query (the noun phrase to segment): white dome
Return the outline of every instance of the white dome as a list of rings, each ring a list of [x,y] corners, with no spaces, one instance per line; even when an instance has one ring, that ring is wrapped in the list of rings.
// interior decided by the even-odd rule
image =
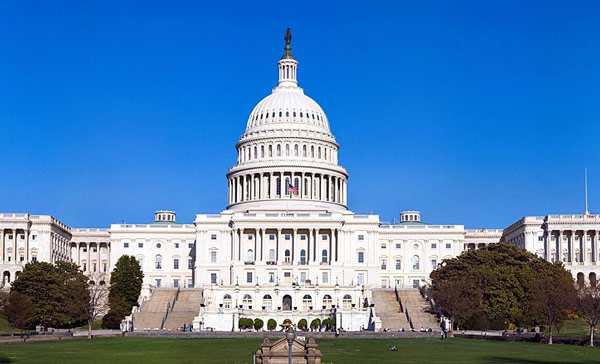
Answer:
[[[246,134],[276,129],[306,130],[331,135],[328,120],[322,108],[312,99],[305,94],[301,88],[297,87],[282,88],[278,87],[273,90],[273,93],[259,102],[250,115],[247,123]]]

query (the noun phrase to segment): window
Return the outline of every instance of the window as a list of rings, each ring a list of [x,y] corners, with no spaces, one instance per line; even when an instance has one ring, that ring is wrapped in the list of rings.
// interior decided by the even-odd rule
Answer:
[[[352,305],[352,299],[350,295],[345,295],[343,298],[343,309],[346,310],[350,310]]]
[[[36,240],[37,235],[36,237],[36,235],[33,235],[31,236],[32,240]]]
[[[381,259],[381,270],[386,270],[387,268],[387,260],[383,259],[382,261]]]
[[[211,240],[217,240],[217,234],[211,234]]]
[[[228,294],[226,294],[223,299],[223,307],[227,309],[231,308],[232,303],[232,299],[230,295]]]
[[[438,264],[437,263],[437,259],[433,259],[431,260],[431,264],[434,270],[435,269],[436,269]]]
[[[178,288],[179,286],[179,279],[174,279],[173,282],[173,286],[174,288]]]
[[[247,294],[245,296],[244,294],[243,301],[242,300],[244,307],[248,307],[252,305],[252,299],[251,295]]]
[[[364,239],[364,235],[363,234],[359,234],[358,236],[358,240],[361,241],[365,240]]]
[[[193,261],[192,258],[189,258],[188,261],[188,269],[193,269],[194,267]]]
[[[360,285],[364,285],[364,273],[359,273],[357,277],[357,284]]]
[[[300,252],[300,260],[301,264],[305,264],[306,262],[306,252],[303,248]]]
[[[327,240],[327,235],[325,234],[323,235],[322,236],[322,240]]]
[[[272,310],[272,297],[268,294],[263,297],[263,303],[264,309],[268,311],[271,310]]]
[[[364,263],[364,252],[358,252],[358,263]]]
[[[285,260],[285,262],[290,262],[290,250],[288,249],[286,249],[284,254]]]
[[[413,270],[419,270],[420,268],[420,260],[419,256],[415,256],[417,255],[413,256],[412,263]]]
[[[276,182],[276,195],[279,196],[281,195],[281,178],[279,177],[277,177]],[[273,236],[272,234],[271,236]],[[273,240],[272,238],[271,240]]]
[[[274,262],[275,260],[275,251],[274,249],[270,249],[269,252],[269,261]]]
[[[437,243],[431,243],[431,248],[433,249],[437,249]]]
[[[253,240],[253,235],[249,234],[248,236],[248,240]]]
[[[322,272],[322,283],[327,284],[325,283],[329,283],[329,281],[328,276],[329,278],[328,272]]]
[[[275,273],[273,272],[269,272],[269,283],[274,283],[275,281]]]
[[[322,263],[327,263],[328,261],[328,253],[326,249],[325,249],[323,250],[322,251]]]
[[[103,263],[103,272],[105,272],[106,274],[107,270],[107,264],[105,263]]]
[[[176,257],[173,261],[173,269],[177,270],[178,268],[179,270],[179,259],[177,258]]]
[[[23,234],[21,234],[20,237],[20,239],[25,239],[25,235]]]
[[[302,302],[303,302],[303,310],[306,311],[311,310],[312,308],[312,296],[308,295],[304,295]]]
[[[323,298],[323,305],[327,307],[331,307],[332,303],[332,297],[329,295],[324,295]]]
[[[217,273],[211,273],[211,284],[217,284]]]
[[[156,255],[155,260],[155,268],[158,269],[162,269],[162,259],[161,255]]]
[[[397,270],[401,270],[401,261],[400,259],[396,259],[395,262],[395,269]]]
[[[538,235],[538,241],[542,242],[543,240],[544,242],[544,238],[541,234],[539,237]]]
[[[159,243],[157,243],[156,246],[156,248],[160,249],[161,248],[161,244]]]
[[[300,277],[300,279],[301,283],[305,283],[306,281],[306,272],[301,272]]]
[[[395,245],[396,249],[401,249],[401,243],[396,243]]]
[[[275,235],[271,234],[269,236],[269,240],[275,240]]]
[[[291,238],[292,237],[288,234],[287,233],[284,237],[285,240],[290,240]]]
[[[451,248],[451,244],[450,243],[446,243],[445,245],[446,249],[450,249]]]
[[[306,235],[300,235],[300,240],[306,240]]]
[[[143,248],[143,244],[144,246],[143,242],[139,242],[138,244],[138,248]]]
[[[87,264],[84,262],[82,265],[82,270],[85,272],[87,269]]]
[[[251,272],[247,272],[246,282],[248,283],[252,283],[253,281],[253,273]]]
[[[155,279],[155,284],[156,288],[160,288],[161,286],[161,281],[162,283],[161,279]]]
[[[216,263],[217,261],[217,251],[211,251],[210,254],[211,263]]]
[[[124,243],[124,248],[129,248],[129,243]]]
[[[175,248],[179,248],[179,243],[176,243],[174,244]]]
[[[252,249],[249,249],[247,252],[247,262],[254,262],[254,253]]]
[[[32,256],[31,260],[33,261],[31,262],[37,262],[37,256]]]
[[[386,249],[387,248],[387,244],[385,243],[381,243],[381,249]]]
[[[188,243],[188,247],[189,249],[193,249],[194,247],[194,243]]]

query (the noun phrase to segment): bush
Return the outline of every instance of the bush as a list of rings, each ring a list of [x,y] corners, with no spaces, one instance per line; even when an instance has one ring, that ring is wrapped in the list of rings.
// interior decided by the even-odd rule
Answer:
[[[307,320],[305,319],[300,319],[298,323],[298,327],[302,329],[306,329],[307,325]]]
[[[254,329],[258,331],[259,330],[263,328],[264,324],[263,320],[262,320],[258,318],[254,320]]]
[[[238,325],[240,329],[245,329],[252,328],[254,324],[254,322],[252,319],[248,318],[240,318],[238,322]]]
[[[267,323],[267,326],[268,330],[274,330],[277,326],[277,324],[275,320],[273,319],[269,319]]]
[[[319,329],[321,325],[321,321],[317,318],[317,319],[312,320],[310,324],[310,327],[315,330]]]

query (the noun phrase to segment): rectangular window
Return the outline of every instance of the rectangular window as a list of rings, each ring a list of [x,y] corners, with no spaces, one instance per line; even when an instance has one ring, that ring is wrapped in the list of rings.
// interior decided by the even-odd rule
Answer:
[[[273,272],[269,272],[269,283],[274,283],[275,281],[275,273]]]
[[[252,272],[247,272],[247,278],[246,282],[248,283],[252,283],[253,279],[252,281],[253,276]]]
[[[361,241],[365,240],[364,239],[364,235],[363,234],[359,234],[358,236],[358,240]]]
[[[271,234],[269,236],[269,240],[275,240],[275,235]]]
[[[211,284],[217,284],[217,273],[211,273]]]
[[[138,244],[138,248],[143,248],[144,244],[141,242],[139,243]]]
[[[217,261],[217,252],[215,251],[211,251],[210,254],[211,259],[211,263],[216,263]]]
[[[129,248],[129,243],[124,243],[124,248]]]
[[[188,243],[188,247],[189,249],[193,249],[194,247],[194,243]]]
[[[446,249],[450,249],[451,247],[451,243],[446,243]]]
[[[25,235],[23,234],[21,234],[20,237],[20,239],[25,239]]]
[[[357,279],[357,284],[360,285],[364,285],[364,273],[359,273]]]
[[[544,241],[544,237],[542,236],[538,236],[538,241],[540,241],[540,242]]]
[[[93,248],[93,252],[96,253],[97,252],[97,248]]]
[[[322,272],[322,283],[329,283],[328,274],[328,272]]]
[[[188,259],[188,269],[193,269],[194,267],[193,261],[190,257],[190,259]]]
[[[358,252],[358,263],[364,263],[364,252]]]
[[[285,240],[290,240],[291,238],[292,237],[288,234],[287,233],[284,237]]]
[[[253,235],[248,234],[250,235],[248,235],[248,240],[253,240]]]
[[[32,235],[32,240],[36,240],[37,235],[36,237],[36,235]]]
[[[217,234],[211,234],[211,240],[217,240]]]
[[[178,268],[179,270],[179,258],[178,260],[177,258],[173,260],[173,269],[177,270]]]
[[[431,260],[431,264],[434,270],[435,269],[437,268],[437,259],[433,259]]]
[[[396,259],[395,262],[395,269],[397,270],[401,270],[401,261],[400,259]]]
[[[161,286],[161,279],[155,279],[155,284],[156,288],[160,288]]]
[[[386,270],[387,268],[387,262],[386,260],[382,260],[381,263],[381,270]]]
[[[193,288],[194,284],[193,286],[193,280],[191,277],[189,280],[188,278],[188,283],[187,287],[189,288]]]
[[[304,235],[300,235],[300,240],[306,240],[306,236]]]
[[[174,288],[178,288],[179,286],[179,279],[174,279],[173,282],[173,286]]]
[[[396,243],[395,245],[396,249],[401,249],[401,243]]]
[[[103,265],[103,272],[105,272],[106,274],[107,270],[107,265],[105,262]]]
[[[301,272],[301,276],[300,279],[301,283],[305,283],[306,281],[306,272]]]
[[[322,240],[327,240],[328,238],[328,236],[326,235],[322,235]]]
[[[387,248],[387,244],[385,243],[381,243],[381,249],[386,249]]]
[[[175,248],[179,248],[179,243],[175,243]]]
[[[433,249],[437,249],[437,243],[431,243],[431,248]]]

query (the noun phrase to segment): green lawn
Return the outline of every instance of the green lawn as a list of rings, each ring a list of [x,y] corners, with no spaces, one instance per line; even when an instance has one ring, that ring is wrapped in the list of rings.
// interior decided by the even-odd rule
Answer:
[[[583,363],[588,364],[600,362],[600,348],[592,348],[562,345],[558,344],[551,346],[533,343],[493,342],[484,340],[450,339],[445,340],[435,339],[360,340],[352,339],[328,339],[319,341],[319,348],[324,354],[323,363],[350,364],[423,363],[529,363],[533,364],[556,363]],[[109,363],[138,363],[142,364],[161,363],[201,363],[206,364],[251,363],[251,352],[259,347],[261,339],[175,339],[153,338],[99,338],[91,340],[80,339],[57,342],[44,342],[20,344],[0,344],[0,363]],[[394,352],[387,351],[388,345],[396,345],[398,351]]]
[[[587,323],[582,319],[578,319],[576,320],[566,320],[561,328],[558,333],[555,329],[554,335],[562,336],[577,337],[589,337],[589,327]],[[598,330],[596,330],[596,335],[598,335]]]

